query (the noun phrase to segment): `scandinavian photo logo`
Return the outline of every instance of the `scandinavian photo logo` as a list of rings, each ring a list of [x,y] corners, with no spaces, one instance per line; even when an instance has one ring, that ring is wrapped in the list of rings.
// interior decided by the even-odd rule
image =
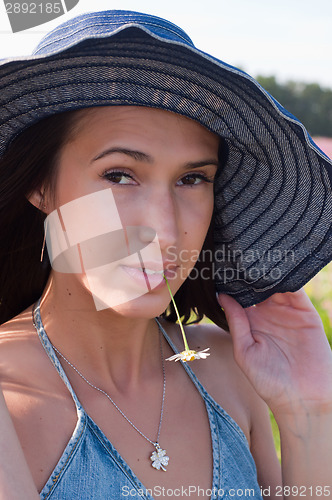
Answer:
[[[72,9],[78,4],[79,0],[39,0],[35,1],[27,0],[4,0],[5,7],[10,23],[13,34],[45,23],[61,16]]]

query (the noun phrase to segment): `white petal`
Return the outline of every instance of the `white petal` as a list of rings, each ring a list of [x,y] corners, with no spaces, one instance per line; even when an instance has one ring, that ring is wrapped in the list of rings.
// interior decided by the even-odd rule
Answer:
[[[181,360],[181,354],[176,354],[168,358],[166,358],[166,360],[173,361],[173,360],[178,361],[180,358]]]
[[[209,353],[199,353],[198,356],[200,358],[205,359],[211,354]]]

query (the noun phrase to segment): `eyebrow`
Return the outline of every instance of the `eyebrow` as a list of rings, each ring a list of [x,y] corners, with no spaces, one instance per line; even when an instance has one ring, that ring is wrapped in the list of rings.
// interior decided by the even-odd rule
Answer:
[[[92,159],[91,163],[112,154],[118,153],[126,155],[132,158],[136,161],[142,162],[153,163],[153,157],[143,152],[126,148],[116,147],[112,147],[102,152]],[[208,158],[208,159],[195,162],[189,162],[183,166],[186,168],[199,168],[210,164],[219,167],[220,164],[218,160],[214,158]]]
[[[115,147],[106,150],[97,155],[92,161],[95,161],[105,157],[106,156],[116,153],[119,153],[124,154],[132,158],[137,161],[144,162],[152,163],[153,162],[153,158],[149,155],[145,153],[138,151],[125,148]]]

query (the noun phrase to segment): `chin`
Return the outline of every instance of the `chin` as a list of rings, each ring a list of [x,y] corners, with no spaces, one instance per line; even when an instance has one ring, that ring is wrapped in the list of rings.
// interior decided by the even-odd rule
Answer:
[[[137,298],[132,300],[103,310],[113,311],[112,312],[124,317],[129,318],[145,319],[149,319],[160,316],[165,310],[168,306],[170,301],[168,294],[158,294],[148,293]]]

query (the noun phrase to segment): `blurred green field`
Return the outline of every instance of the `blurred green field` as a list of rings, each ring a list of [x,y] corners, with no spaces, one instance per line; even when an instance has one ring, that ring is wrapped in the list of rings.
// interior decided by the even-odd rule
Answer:
[[[321,317],[327,337],[331,346],[332,346],[332,262],[321,271],[304,287],[312,302]]]

